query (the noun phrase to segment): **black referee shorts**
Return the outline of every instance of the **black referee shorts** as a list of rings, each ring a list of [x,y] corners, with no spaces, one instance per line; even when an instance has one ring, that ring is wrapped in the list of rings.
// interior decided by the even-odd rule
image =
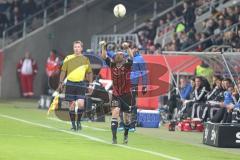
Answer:
[[[120,109],[120,111],[130,113],[130,107],[132,103],[132,94],[130,93],[126,93],[126,94],[119,96],[114,96],[113,94],[111,105],[113,107],[119,107]]]
[[[78,82],[75,82],[67,81],[66,85],[65,98],[66,101],[76,101],[78,99],[85,99],[85,95],[87,91],[87,86],[86,82],[82,81]]]

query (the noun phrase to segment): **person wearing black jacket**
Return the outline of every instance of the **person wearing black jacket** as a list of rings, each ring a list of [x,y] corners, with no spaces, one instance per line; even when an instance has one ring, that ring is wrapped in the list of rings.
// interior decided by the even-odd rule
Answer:
[[[210,121],[214,123],[220,123],[223,119],[226,112],[227,112],[226,107],[224,107],[224,102],[221,102],[219,106],[220,106],[220,109],[212,116],[214,117],[211,117]],[[229,96],[225,96],[228,94],[226,94],[228,90],[232,85],[232,83],[231,79],[227,78],[226,77],[223,81],[222,85],[224,94],[224,101],[227,101],[227,97]]]
[[[215,85],[214,83],[213,88],[206,96],[206,105],[203,111],[202,118],[203,121],[207,121],[208,118],[212,118],[213,116],[214,111],[218,110],[220,107],[221,103],[223,103],[224,97],[224,91],[221,85],[222,81],[222,77],[220,76],[215,76]]]
[[[195,8],[193,4],[194,3],[189,2],[188,4],[188,2],[184,2],[183,7],[184,7],[183,14],[185,25],[186,26],[185,31],[188,32],[192,30],[193,31],[195,31],[194,22],[195,24],[196,18],[195,12]]]
[[[194,98],[192,109],[191,117],[194,118],[196,114],[198,119],[199,117],[200,119],[200,110],[203,104],[205,104],[206,100],[206,98],[205,97],[208,92],[207,86],[205,85],[204,80],[202,77],[196,77],[195,80]]]
[[[186,119],[186,117],[192,117],[192,119],[195,115],[196,111],[196,107],[200,104],[204,103],[205,101],[205,95],[206,95],[208,91],[207,91],[205,86],[203,84],[202,77],[197,77],[199,76],[195,77],[195,86],[190,96],[192,98],[189,100],[184,101],[183,106],[182,112],[183,110]]]

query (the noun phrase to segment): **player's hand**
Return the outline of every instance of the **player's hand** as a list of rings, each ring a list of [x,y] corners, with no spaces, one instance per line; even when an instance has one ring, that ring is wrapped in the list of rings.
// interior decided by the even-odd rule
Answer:
[[[100,41],[99,44],[101,47],[106,47],[107,44],[106,41]]]
[[[59,82],[59,86],[58,86],[57,90],[59,93],[63,91],[64,85],[64,83],[63,82]]]
[[[142,93],[144,96],[147,92],[147,86],[143,86],[142,89]]]
[[[127,49],[129,48],[129,43],[125,42],[122,43],[122,48],[126,50]]]

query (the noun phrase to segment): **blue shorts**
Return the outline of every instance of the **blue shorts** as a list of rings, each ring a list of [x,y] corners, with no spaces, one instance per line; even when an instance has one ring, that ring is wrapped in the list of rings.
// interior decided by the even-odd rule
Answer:
[[[66,101],[76,101],[78,99],[85,99],[85,95],[87,90],[87,86],[86,82],[81,81],[79,82],[75,82],[67,81],[66,85],[65,98]]]

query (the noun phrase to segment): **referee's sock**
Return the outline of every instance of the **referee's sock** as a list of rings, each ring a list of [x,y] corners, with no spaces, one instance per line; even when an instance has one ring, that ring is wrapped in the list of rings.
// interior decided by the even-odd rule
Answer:
[[[111,127],[113,139],[117,139],[117,135],[116,137],[117,133],[118,122],[117,118],[112,118],[111,125]]]
[[[82,109],[78,109],[77,112],[77,127],[80,127],[79,129],[81,129],[80,122],[81,120],[82,115],[84,110]]]
[[[75,118],[75,111],[70,110],[69,112],[70,118],[72,124],[72,128],[75,129],[76,129]]]

